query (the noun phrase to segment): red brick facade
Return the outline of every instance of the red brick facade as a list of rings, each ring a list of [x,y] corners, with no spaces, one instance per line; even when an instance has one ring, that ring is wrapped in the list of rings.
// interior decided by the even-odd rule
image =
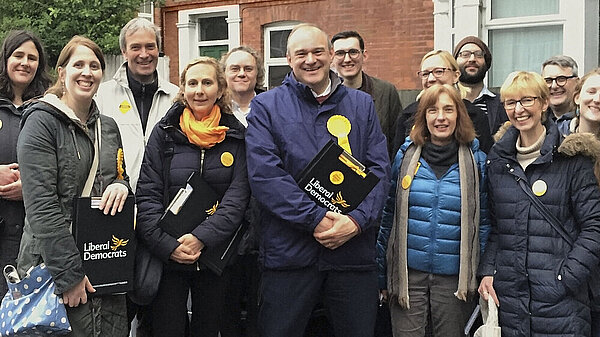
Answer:
[[[162,25],[165,54],[170,57],[170,80],[176,84],[179,66],[178,57],[178,36],[177,23],[179,10],[227,5],[239,5],[241,21],[241,43],[249,45],[258,50],[263,51],[263,29],[265,25],[281,21],[293,20],[314,23],[330,35],[343,30],[356,30],[363,36],[369,56],[365,66],[365,71],[372,75],[392,82],[399,89],[420,89],[420,82],[416,76],[421,57],[433,47],[433,0],[270,0],[205,1],[183,0],[167,0],[162,8],[157,7],[155,21],[158,25]]]

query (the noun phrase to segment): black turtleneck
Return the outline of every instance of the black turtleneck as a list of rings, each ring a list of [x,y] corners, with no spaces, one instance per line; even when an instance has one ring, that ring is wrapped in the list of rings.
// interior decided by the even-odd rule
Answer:
[[[127,73],[127,77],[130,89],[131,89],[133,94],[138,113],[140,114],[140,118],[142,123],[142,127],[145,134],[150,109],[151,107],[154,95],[158,89],[158,77],[155,71],[154,80],[149,83],[142,83],[136,80],[132,75],[130,71],[126,65]]]
[[[439,146],[428,142],[422,147],[421,157],[427,162],[434,172],[437,178],[440,179],[452,165],[458,162],[458,144],[455,139],[452,142],[443,146]]]

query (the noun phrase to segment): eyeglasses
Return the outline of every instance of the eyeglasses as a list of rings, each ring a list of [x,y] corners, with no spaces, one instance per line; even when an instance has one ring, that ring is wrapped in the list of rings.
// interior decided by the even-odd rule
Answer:
[[[469,59],[473,54],[476,58],[480,59],[485,57],[483,51],[472,51],[467,50],[459,52],[458,56],[465,59]]]
[[[528,96],[524,97],[519,100],[507,100],[503,102],[504,106],[506,110],[514,110],[516,107],[517,103],[520,103],[522,107],[530,107],[534,105],[535,101],[535,99],[538,99],[538,97],[537,97]]]
[[[344,59],[347,53],[351,59],[355,59],[356,58],[360,55],[362,51],[357,49],[350,49],[346,51],[344,50],[339,50],[335,51],[334,56],[339,59]]]
[[[556,81],[557,86],[559,86],[561,87],[565,85],[569,79],[577,77],[576,75],[573,75],[569,76],[565,76],[549,77],[545,77],[544,79],[548,87],[552,86],[553,81]]]
[[[447,71],[451,71],[451,69],[449,68],[438,67],[430,71],[424,70],[426,71],[421,71],[417,72],[417,75],[423,79],[425,79],[424,80],[428,78],[430,74],[433,74],[435,78],[439,78],[443,76],[446,70]]]

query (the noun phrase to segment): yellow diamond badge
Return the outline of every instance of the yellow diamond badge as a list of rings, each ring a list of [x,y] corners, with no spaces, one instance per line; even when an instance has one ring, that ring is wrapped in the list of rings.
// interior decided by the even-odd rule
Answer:
[[[124,100],[119,106],[119,110],[124,114],[128,112],[131,108],[132,107],[130,103],[126,100]]]

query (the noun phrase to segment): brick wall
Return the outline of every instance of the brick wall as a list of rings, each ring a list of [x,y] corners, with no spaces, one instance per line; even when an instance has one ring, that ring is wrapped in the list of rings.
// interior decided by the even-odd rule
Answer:
[[[225,5],[240,4],[240,15],[242,19],[241,42],[263,51],[263,25],[279,21],[292,20],[314,23],[331,35],[344,30],[356,30],[364,37],[369,56],[368,60],[365,64],[365,71],[372,75],[392,82],[399,89],[420,89],[420,82],[416,76],[422,56],[433,48],[433,0],[321,0],[317,1],[297,0],[274,0],[202,1],[168,0],[157,13],[163,25],[164,43],[164,51],[170,58],[170,80],[176,84],[178,71],[177,10]]]

